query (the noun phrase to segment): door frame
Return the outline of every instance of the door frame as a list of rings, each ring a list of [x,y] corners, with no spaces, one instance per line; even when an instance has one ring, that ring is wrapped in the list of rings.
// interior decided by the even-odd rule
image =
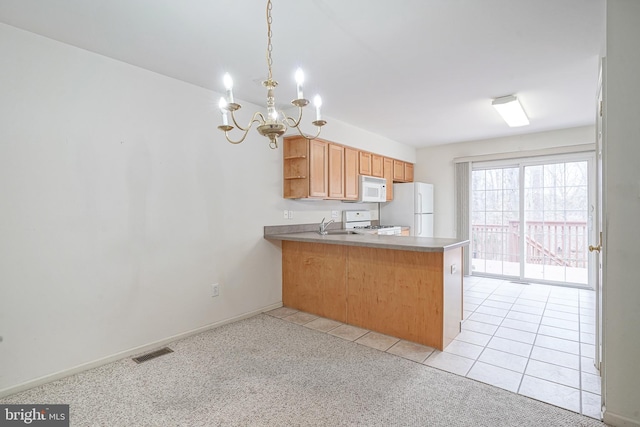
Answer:
[[[556,154],[547,154],[535,156],[476,162],[472,162],[470,178],[470,197],[473,197],[473,181],[471,177],[474,170],[499,169],[513,167],[519,168],[519,185],[520,197],[519,214],[521,223],[520,230],[521,234],[519,251],[520,263],[520,272],[519,276],[500,275],[482,272],[476,273],[471,271],[471,275],[501,278],[552,285],[557,285],[582,289],[594,289],[592,285],[597,272],[592,257],[588,257],[588,278],[585,284],[527,278],[524,274],[525,263],[523,262],[525,254],[524,240],[523,235],[525,231],[523,226],[524,212],[524,167],[531,166],[578,161],[586,161],[588,170],[588,209],[594,206],[596,202],[596,194],[595,190],[596,184],[595,174],[596,168],[596,158],[593,150]],[[590,215],[587,226],[588,232],[588,241],[594,241],[596,235],[594,221]],[[471,200],[468,208],[473,209],[473,200]]]
[[[595,210],[596,218],[595,224],[596,238],[593,245],[599,247],[599,250],[593,251],[594,263],[596,267],[595,282],[596,301],[595,308],[595,344],[594,365],[600,374],[601,382],[601,408],[605,408],[605,382],[604,359],[606,355],[604,343],[606,339],[603,334],[603,312],[604,306],[603,301],[604,297],[603,293],[606,262],[606,225],[604,220],[606,209],[606,196],[603,191],[604,185],[606,164],[605,160],[606,152],[606,122],[605,118],[606,97],[604,81],[606,81],[606,58],[601,58],[596,99],[596,202]]]

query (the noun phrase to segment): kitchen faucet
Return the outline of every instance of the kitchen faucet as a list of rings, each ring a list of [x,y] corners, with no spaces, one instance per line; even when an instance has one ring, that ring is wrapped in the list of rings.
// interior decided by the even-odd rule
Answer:
[[[317,232],[321,235],[325,235],[328,233],[327,230],[326,230],[328,226],[334,222],[334,220],[333,219],[325,223],[325,218],[323,218],[319,226],[319,231]]]

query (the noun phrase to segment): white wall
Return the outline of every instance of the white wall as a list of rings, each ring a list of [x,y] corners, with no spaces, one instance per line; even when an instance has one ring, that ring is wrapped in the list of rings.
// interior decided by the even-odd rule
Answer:
[[[370,151],[374,153],[408,162],[415,163],[416,159],[416,151],[415,147],[405,145],[354,126],[329,117],[330,123],[322,131],[321,139],[322,138],[356,148]]]
[[[415,171],[415,181],[434,183],[434,202],[435,206],[434,225],[434,235],[438,237],[456,237],[455,227],[454,166],[453,159],[463,157],[538,150],[565,146],[595,143],[595,130],[594,125],[576,128],[515,136],[442,145],[424,148],[417,151]]]
[[[325,211],[344,208],[340,202],[307,202],[282,200],[282,150],[269,150],[267,141],[253,130],[242,145],[230,145],[216,128],[219,122],[216,93],[7,26],[0,23],[0,281],[0,395],[37,383],[37,379],[66,372],[174,336],[281,304],[281,263],[279,246],[263,239],[263,225],[282,224],[282,209],[304,212],[287,223],[304,222],[306,216],[320,220]],[[358,131],[345,126],[327,133],[341,143],[340,136],[357,139]],[[411,157],[411,149],[393,143],[385,154],[401,158]],[[221,296],[210,298],[210,283],[221,282]],[[371,136],[362,131],[363,141]],[[261,107],[244,105],[251,110]]]
[[[603,390],[606,408],[604,420],[612,425],[623,426],[640,426],[640,282],[636,265],[640,259],[640,166],[640,107],[638,103],[640,96],[640,52],[637,45],[640,38],[640,3],[636,0],[608,0],[607,5],[607,77],[605,83],[605,116],[606,142],[604,155],[605,235],[604,249],[605,265],[603,294],[604,304],[604,337],[603,360],[606,381]]]

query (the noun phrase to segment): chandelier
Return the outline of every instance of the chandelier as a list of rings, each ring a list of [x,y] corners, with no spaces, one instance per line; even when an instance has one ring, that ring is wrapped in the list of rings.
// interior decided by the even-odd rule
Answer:
[[[255,112],[249,124],[244,128],[237,123],[235,112],[241,108],[240,104],[234,102],[232,89],[233,83],[229,73],[225,74],[223,79],[226,92],[226,98],[221,96],[219,105],[222,115],[222,124],[217,128],[223,131],[228,142],[235,144],[243,142],[254,123],[258,123],[257,130],[260,134],[269,138],[269,147],[273,149],[277,148],[277,138],[281,136],[290,128],[295,128],[301,136],[310,139],[318,138],[322,127],[327,123],[322,119],[320,110],[322,102],[320,96],[316,95],[314,99],[314,104],[316,111],[316,119],[311,123],[318,128],[314,137],[304,134],[300,128],[302,117],[302,109],[310,103],[303,95],[303,88],[304,76],[302,71],[299,67],[295,75],[297,86],[297,99],[290,102],[299,109],[297,119],[287,116],[283,111],[277,112],[275,105],[274,89],[279,83],[272,78],[272,43],[271,39],[272,35],[271,27],[272,21],[271,11],[272,7],[271,0],[268,0],[266,9],[267,35],[268,41],[266,54],[268,71],[268,78],[261,84],[267,88],[267,112],[266,116],[261,112]],[[243,132],[239,140],[234,141],[229,136],[229,132],[234,129],[234,126]],[[229,115],[230,114],[233,125],[229,124]]]

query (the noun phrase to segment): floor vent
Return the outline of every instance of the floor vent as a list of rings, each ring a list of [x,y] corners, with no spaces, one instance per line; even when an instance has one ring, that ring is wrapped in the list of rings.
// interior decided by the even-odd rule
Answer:
[[[170,348],[166,347],[134,358],[132,360],[139,364],[158,357],[174,352]]]
[[[529,282],[519,281],[510,281],[510,283],[519,284],[526,285],[530,285],[530,283]]]

